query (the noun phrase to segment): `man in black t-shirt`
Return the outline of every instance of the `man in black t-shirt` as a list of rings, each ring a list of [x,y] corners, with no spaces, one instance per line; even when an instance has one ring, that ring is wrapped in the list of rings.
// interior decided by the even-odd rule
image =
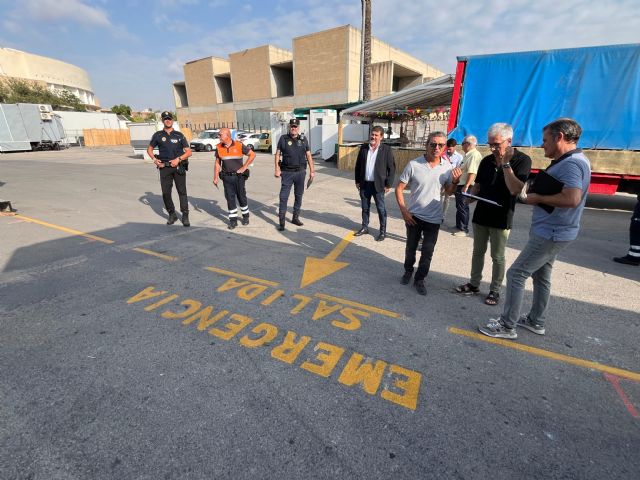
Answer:
[[[188,201],[186,183],[186,170],[188,166],[187,160],[192,154],[188,141],[182,133],[173,129],[173,116],[171,112],[166,111],[161,114],[164,128],[153,135],[147,150],[148,155],[153,159],[154,163],[159,170],[163,201],[169,216],[167,224],[171,225],[178,219],[172,199],[172,188],[175,183],[179,198],[182,215],[181,221],[186,228],[190,226],[188,211]],[[153,152],[157,146],[159,153],[157,158]]]
[[[499,301],[500,291],[505,272],[505,250],[511,227],[516,200],[516,196],[522,189],[531,169],[531,158],[511,146],[513,130],[510,125],[503,123],[496,123],[488,130],[488,145],[493,153],[481,160],[472,194],[499,204],[499,206],[479,200],[473,215],[474,246],[472,260],[471,277],[468,283],[456,287],[456,292],[463,294],[478,294],[484,265],[484,258],[489,241],[491,245],[491,256],[493,264],[490,291],[484,302],[489,305],[497,305]]]

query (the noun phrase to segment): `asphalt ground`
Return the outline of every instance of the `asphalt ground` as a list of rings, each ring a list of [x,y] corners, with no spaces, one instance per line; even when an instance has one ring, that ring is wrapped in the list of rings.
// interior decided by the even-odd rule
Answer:
[[[546,336],[520,331],[518,341],[494,341],[478,334],[477,327],[500,311],[483,303],[492,269],[488,253],[480,296],[462,297],[451,291],[469,276],[472,239],[451,236],[455,208],[452,201],[435,250],[425,298],[398,282],[403,270],[405,232],[393,194],[386,197],[390,217],[386,241],[350,235],[360,224],[359,200],[350,174],[319,161],[316,180],[304,196],[301,228],[288,223],[285,232],[276,231],[279,180],[273,177],[273,156],[259,153],[247,184],[251,224],[228,231],[224,193],[212,186],[212,154],[194,154],[187,177],[192,227],[166,226],[157,172],[151,163],[133,157],[128,147],[7,154],[0,156],[0,198],[12,201],[18,215],[0,217],[0,479],[402,478],[620,478],[637,479],[640,471],[640,353],[640,269],[613,263],[611,257],[626,254],[633,196],[591,197],[579,239],[560,255],[554,267]],[[531,209],[519,204],[506,253],[510,265],[527,240]],[[372,234],[377,234],[377,215],[372,212]],[[529,282],[524,304],[532,297]]]

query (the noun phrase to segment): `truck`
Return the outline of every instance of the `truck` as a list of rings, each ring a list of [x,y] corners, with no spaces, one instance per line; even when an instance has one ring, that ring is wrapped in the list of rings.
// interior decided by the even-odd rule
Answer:
[[[582,126],[583,133],[578,144],[590,160],[592,169],[590,193],[613,194],[617,192],[640,193],[640,44],[618,45],[470,56],[458,57],[448,128],[450,135],[460,143],[465,135],[472,134],[478,137],[480,143],[492,123],[503,122],[511,124],[514,130],[512,144],[532,156],[532,175],[548,166],[550,159],[545,159],[541,147],[541,130],[546,124],[560,117],[572,117]]]

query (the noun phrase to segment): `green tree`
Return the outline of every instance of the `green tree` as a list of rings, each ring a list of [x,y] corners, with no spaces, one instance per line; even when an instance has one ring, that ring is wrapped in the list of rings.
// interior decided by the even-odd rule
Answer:
[[[39,84],[19,79],[12,78],[0,81],[0,102],[7,103],[50,104],[54,109],[65,108],[71,108],[76,111],[87,111],[77,96],[70,92],[65,90],[59,93],[49,90],[45,87]]]
[[[130,120],[132,119],[131,113],[132,111],[130,106],[124,104],[120,104],[118,105],[114,105],[111,109],[112,112],[117,114],[120,115],[124,116]]]

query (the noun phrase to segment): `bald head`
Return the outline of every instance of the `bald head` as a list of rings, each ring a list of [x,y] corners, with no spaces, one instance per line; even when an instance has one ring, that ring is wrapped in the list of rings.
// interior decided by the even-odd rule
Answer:
[[[226,145],[228,145],[231,141],[231,133],[229,128],[221,128],[219,132],[220,142]]]

